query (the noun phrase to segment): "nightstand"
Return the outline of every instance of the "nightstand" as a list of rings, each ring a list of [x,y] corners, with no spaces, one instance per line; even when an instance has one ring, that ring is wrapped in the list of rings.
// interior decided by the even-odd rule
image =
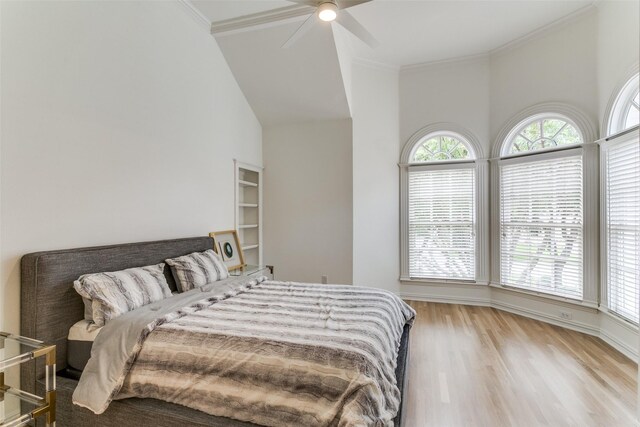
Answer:
[[[55,374],[56,366],[56,347],[33,339],[0,332],[0,427],[14,427],[21,426],[42,415],[46,417],[46,426],[55,426],[56,384]],[[9,368],[34,360],[39,357],[45,357],[45,397],[36,396],[5,384],[5,371]]]
[[[245,265],[244,267],[229,271],[230,276],[246,276],[248,277],[267,276],[269,280],[274,280],[274,267],[270,265],[265,265],[261,266],[255,265]]]

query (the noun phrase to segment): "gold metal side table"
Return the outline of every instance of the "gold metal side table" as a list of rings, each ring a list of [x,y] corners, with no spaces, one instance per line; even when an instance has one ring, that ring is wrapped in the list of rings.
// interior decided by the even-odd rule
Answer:
[[[0,427],[16,427],[21,426],[40,416],[46,416],[46,426],[55,427],[56,387],[56,345],[48,345],[40,341],[15,335],[0,332]],[[5,384],[5,372],[8,368],[45,356],[45,396],[41,397],[18,389]]]

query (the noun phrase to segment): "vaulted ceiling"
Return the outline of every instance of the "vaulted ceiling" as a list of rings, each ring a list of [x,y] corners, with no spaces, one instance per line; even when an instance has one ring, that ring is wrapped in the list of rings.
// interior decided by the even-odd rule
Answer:
[[[379,46],[372,49],[346,31],[331,29],[338,24],[319,22],[289,49],[281,49],[282,45],[314,9],[286,1],[256,0],[191,0],[192,4],[218,29],[221,23],[232,23],[214,34],[246,97],[263,125],[344,118],[350,115],[339,58],[354,57],[398,68],[410,65],[486,53],[496,49],[591,5],[592,1],[571,0],[567,1],[514,0],[504,1],[477,0],[473,1],[375,0],[349,8],[350,13],[379,40]],[[247,25],[246,15],[251,17],[251,26]],[[273,21],[275,17],[287,19]]]

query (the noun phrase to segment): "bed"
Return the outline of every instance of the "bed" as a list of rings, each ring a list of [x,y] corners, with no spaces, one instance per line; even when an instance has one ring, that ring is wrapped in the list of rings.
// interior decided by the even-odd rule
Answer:
[[[211,415],[180,405],[155,399],[131,398],[113,401],[104,413],[97,415],[72,403],[72,395],[78,384],[78,373],[67,365],[67,338],[70,328],[84,317],[84,303],[72,287],[73,281],[83,274],[105,271],[114,271],[159,263],[167,259],[212,248],[214,242],[208,237],[191,238],[43,252],[25,255],[22,260],[21,293],[21,334],[57,345],[57,419],[62,426],[133,426],[140,425],[173,426],[180,425],[229,427],[252,426],[256,424]],[[402,426],[404,395],[406,387],[410,324],[405,324],[397,356],[397,365],[395,377],[400,393],[402,403],[392,424]],[[44,386],[44,366],[29,363],[21,368],[21,387],[29,392],[42,393]],[[175,290],[176,284],[168,267],[164,273],[171,290]]]

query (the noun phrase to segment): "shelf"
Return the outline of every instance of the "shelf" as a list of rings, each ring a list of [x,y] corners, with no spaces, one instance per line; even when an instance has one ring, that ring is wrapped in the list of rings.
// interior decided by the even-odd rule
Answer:
[[[56,361],[55,350],[55,345],[48,345],[40,341],[3,332],[0,332],[0,427],[14,427],[21,426],[41,415],[46,416],[46,426],[55,426],[55,402],[56,398],[55,365]],[[9,368],[35,359],[44,356],[45,368],[45,397],[40,397],[7,385],[5,381],[5,371]]]
[[[34,412],[46,409],[48,404],[45,399],[17,389],[7,386],[5,386],[0,389],[0,425],[5,426],[20,426],[29,421],[34,419]]]
[[[262,260],[262,253],[263,249],[262,240],[262,233],[263,221],[262,217],[264,205],[263,202],[263,182],[262,167],[254,166],[237,161],[234,161],[235,171],[234,187],[235,195],[234,212],[235,210],[235,228],[237,229],[240,242],[239,245],[245,256],[244,262],[248,264],[259,264]]]
[[[37,352],[47,348],[47,345],[40,341],[18,336],[8,334],[0,333],[0,371],[4,371],[10,367],[20,364],[33,359],[37,356]]]

